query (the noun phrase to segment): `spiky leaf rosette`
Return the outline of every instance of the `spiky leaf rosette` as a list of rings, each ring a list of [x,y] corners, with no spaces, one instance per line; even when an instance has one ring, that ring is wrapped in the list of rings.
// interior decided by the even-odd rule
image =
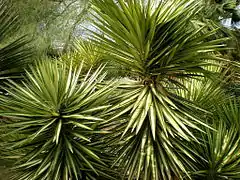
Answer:
[[[112,99],[115,104],[104,113],[112,118],[102,123],[102,128],[109,130],[114,133],[105,136],[105,140],[106,144],[112,147],[112,153],[116,155],[116,160],[114,165],[123,170],[123,175],[129,179],[171,179],[174,177],[182,178],[186,174],[189,169],[194,170],[195,168],[194,164],[195,160],[194,153],[188,145],[190,141],[197,143],[197,138],[194,133],[196,131],[201,131],[203,126],[210,127],[202,121],[194,113],[199,112],[193,103],[173,94],[166,92],[162,86],[150,84],[149,86],[145,86],[136,81],[134,86],[132,80],[130,82],[120,86],[122,94]]]
[[[217,110],[212,117],[213,121],[213,127],[217,130],[213,131],[205,130],[205,133],[201,133],[202,138],[203,140],[201,144],[196,144],[192,146],[194,151],[201,155],[202,158],[198,158],[195,164],[198,170],[191,173],[193,178],[198,180],[205,179],[213,180],[234,179],[240,179],[240,137],[239,135],[240,131],[239,124],[240,116],[240,111],[239,100],[233,99],[227,101],[219,106],[215,105]]]
[[[151,179],[155,180],[160,179],[172,179],[176,177],[181,179],[187,173],[188,169],[195,169],[193,162],[195,161],[188,143],[192,141],[197,142],[194,132],[201,131],[203,126],[208,127],[208,125],[197,116],[196,112],[199,108],[189,101],[177,95],[171,88],[184,88],[184,84],[181,83],[183,79],[199,76],[207,76],[212,73],[204,68],[220,58],[216,57],[214,52],[224,47],[223,42],[227,39],[214,39],[215,30],[211,31],[205,31],[203,35],[204,24],[198,29],[193,28],[194,19],[201,7],[196,1],[181,0],[165,1],[141,1],[131,0],[127,1],[121,0],[116,1],[112,0],[93,0],[94,18],[94,24],[99,31],[90,31],[93,36],[92,40],[101,48],[105,50],[112,59],[124,65],[131,73],[130,81],[124,82],[122,86],[123,90],[119,96],[112,102],[117,104],[106,111],[106,114],[112,117],[102,126],[106,128],[112,128],[112,133],[107,139],[108,144],[113,147],[113,151],[118,157],[115,164],[124,170],[125,174],[128,179]]]
[[[17,84],[11,81],[6,89],[8,96],[1,97],[1,105],[5,111],[0,111],[0,115],[6,118],[4,127],[9,131],[4,135],[9,137],[13,134],[15,138],[8,138],[4,145],[9,151],[9,157],[19,155],[14,169],[21,172],[12,179],[23,180],[31,180],[38,179],[45,180],[94,179],[101,176],[106,179],[111,178],[107,173],[108,169],[103,157],[104,152],[96,146],[92,146],[92,135],[105,132],[96,130],[96,125],[104,119],[99,118],[99,113],[108,106],[104,106],[104,101],[112,89],[113,81],[105,86],[98,87],[98,83],[102,82],[106,74],[99,75],[104,67],[100,66],[94,73],[89,72],[83,79],[78,78],[81,74],[81,69],[72,69],[63,64],[59,64],[56,62],[45,62],[37,64],[36,68],[31,68],[22,84]]]
[[[193,0],[189,1],[185,0],[161,1],[155,1],[147,0],[146,2],[130,0],[126,2],[122,0],[115,1],[111,0],[93,0],[93,7],[95,12],[93,15],[95,19],[93,23],[99,31],[93,31],[89,30],[93,36],[93,41],[113,56],[116,61],[126,65],[126,67],[131,68],[132,74],[145,78],[155,76],[165,80],[172,80],[173,77],[186,76],[193,76],[197,72],[205,74],[209,72],[202,67],[211,64],[207,59],[216,59],[216,55],[205,52],[215,52],[225,46],[223,43],[226,39],[221,39],[209,40],[209,38],[215,34],[217,30],[207,31],[202,31],[207,29],[207,24],[203,23],[198,29],[193,28],[194,18],[196,18],[198,11],[202,8],[200,4]]]

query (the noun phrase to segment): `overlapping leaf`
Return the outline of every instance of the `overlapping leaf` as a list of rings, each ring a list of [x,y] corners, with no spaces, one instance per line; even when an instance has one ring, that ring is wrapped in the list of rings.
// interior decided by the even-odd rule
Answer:
[[[128,83],[122,86],[123,90],[119,96],[113,101],[114,106],[109,109],[106,113],[110,118],[103,126],[112,129],[113,133],[107,139],[108,144],[114,147],[113,152],[117,154],[116,166],[123,169],[128,179],[172,179],[175,177],[182,179],[184,175],[188,176],[188,169],[195,170],[193,163],[195,159],[191,150],[188,145],[189,142],[193,142],[198,143],[198,139],[195,135],[195,132],[201,132],[203,127],[212,129],[201,119],[194,114],[204,112],[193,103],[177,95],[171,88],[185,88],[182,79],[194,78],[200,76],[209,76],[210,72],[204,67],[213,64],[215,60],[224,60],[216,56],[214,52],[223,49],[225,39],[213,39],[216,30],[208,31],[204,35],[202,30],[206,28],[204,22],[198,30],[192,25],[197,13],[203,7],[196,1],[184,1],[180,0],[168,1],[138,1],[132,0],[128,1],[120,0],[116,1],[110,0],[93,0],[94,18],[94,24],[99,31],[91,32],[93,36],[93,40],[101,48],[105,50],[112,59],[125,65],[130,71],[134,78]]]
[[[191,173],[194,180],[195,179],[240,179],[240,171],[239,167],[240,159],[240,154],[239,156],[240,149],[239,140],[240,142],[239,133],[239,104],[238,100],[227,100],[224,104],[217,106],[217,110],[212,118],[213,120],[213,126],[217,131],[210,131],[206,128],[206,133],[201,133],[203,141],[202,144],[194,145],[194,151],[199,153],[203,158],[198,160],[195,164],[198,170]]]
[[[25,38],[27,37],[21,37],[17,39],[13,40],[8,40],[9,36],[17,30],[19,25],[19,21],[17,13],[15,12],[11,6],[11,2],[9,2],[5,0],[0,0],[0,83],[1,83],[3,79],[12,78],[20,75],[28,61],[30,56],[32,56],[33,53],[31,49],[25,45],[29,44],[29,41]]]
[[[175,77],[184,73],[190,74],[194,72],[206,73],[202,67],[208,64],[204,59],[216,59],[216,57],[210,55],[205,52],[213,52],[223,47],[223,42],[227,39],[221,39],[206,41],[209,37],[215,34],[215,30],[202,34],[204,27],[204,22],[201,27],[197,29],[192,28],[192,21],[201,7],[196,1],[182,1],[178,0],[170,1],[146,1],[145,3],[131,0],[127,2],[120,0],[116,3],[112,0],[100,0],[98,1],[93,1],[94,9],[96,13],[92,15],[95,17],[94,25],[105,35],[96,32],[92,32],[95,41],[104,49],[114,57],[116,61],[120,62],[131,68],[132,72],[145,77],[155,75],[164,78]]]
[[[96,85],[102,81],[107,74],[100,75],[103,68],[101,65],[95,72],[90,72],[82,79],[80,79],[81,69],[74,68],[55,62],[44,62],[38,64],[36,68],[31,68],[22,84],[17,84],[11,81],[6,89],[8,96],[1,97],[1,105],[4,110],[0,114],[6,118],[4,127],[8,131],[3,135],[9,137],[14,134],[16,138],[7,138],[3,145],[9,149],[9,157],[16,153],[19,157],[14,169],[20,172],[13,179],[23,180],[46,179],[52,180],[69,179],[96,179],[96,177],[103,177],[107,179],[112,179],[108,174],[109,170],[104,157],[104,152],[96,146],[91,146],[93,134],[105,133],[96,130],[96,125],[104,119],[99,117],[99,112],[109,107],[104,105],[104,100],[112,90],[114,82],[110,82],[108,85],[99,87]]]
[[[117,105],[115,105],[104,112],[112,118],[102,124],[103,128],[110,129],[113,134],[106,135],[105,139],[108,145],[113,147],[113,153],[117,155],[116,160],[116,165],[123,168],[124,174],[130,179],[156,179],[160,178],[165,179],[170,179],[175,176],[178,177],[183,177],[183,174],[187,173],[188,169],[195,170],[194,163],[195,161],[194,152],[186,145],[190,142],[198,143],[198,139],[194,135],[194,131],[202,131],[202,127],[210,127],[198,118],[193,112],[202,112],[196,110],[197,107],[191,102],[186,100],[166,91],[164,87],[157,85],[142,86],[135,83],[137,85],[130,87],[125,85],[119,86],[125,90],[112,101]]]

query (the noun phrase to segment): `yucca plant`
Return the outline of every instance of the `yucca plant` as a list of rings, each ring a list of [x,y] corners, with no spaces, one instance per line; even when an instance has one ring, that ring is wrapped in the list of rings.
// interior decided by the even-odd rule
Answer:
[[[16,39],[10,38],[19,28],[20,24],[17,12],[15,12],[11,5],[11,0],[10,2],[6,0],[0,0],[0,83],[2,84],[3,80],[7,79],[8,78],[19,77],[23,70],[26,64],[29,63],[29,58],[32,56],[33,52],[27,45],[29,45],[29,40],[27,40],[26,36],[21,37]]]
[[[38,179],[45,180],[96,179],[100,178],[107,179],[113,178],[108,173],[110,171],[107,165],[110,155],[107,155],[95,141],[96,135],[107,132],[97,128],[98,123],[102,121],[103,116],[99,116],[103,110],[109,107],[106,103],[106,99],[113,88],[115,82],[109,82],[108,85],[99,85],[103,80],[107,73],[101,73],[104,66],[100,66],[95,72],[88,72],[85,76],[81,72],[81,66],[78,68],[73,68],[57,62],[45,61],[31,68],[31,71],[26,72],[26,77],[20,84],[10,81],[5,89],[8,95],[0,97],[1,110],[0,115],[5,118],[0,127],[5,129],[5,134],[0,134],[5,140],[1,145],[6,148],[5,158],[16,158],[16,162],[13,166],[13,170],[16,171],[16,175],[11,179],[22,180],[36,180]]]
[[[239,115],[240,111],[239,100],[231,99],[220,105],[215,105],[217,110],[212,117],[213,126],[217,131],[210,131],[206,128],[205,132],[201,133],[202,143],[197,145],[192,146],[194,151],[201,156],[195,164],[199,170],[192,172],[193,179],[221,180],[226,179],[240,179],[240,147],[239,140],[240,142],[239,131]]]
[[[112,147],[112,151],[116,156],[116,161],[112,164],[123,171],[123,178],[152,180],[163,179],[182,179],[184,176],[190,178],[187,170],[198,170],[194,163],[196,160],[188,143],[192,142],[196,143],[200,142],[194,134],[206,128],[210,128],[207,123],[196,115],[203,111],[192,102],[179,96],[173,89],[179,88],[186,89],[182,83],[186,79],[196,78],[200,76],[211,77],[211,72],[204,67],[214,64],[214,61],[223,59],[217,57],[215,53],[219,50],[223,49],[225,39],[215,39],[214,35],[217,30],[202,32],[208,25],[203,23],[200,29],[195,29],[193,25],[198,12],[203,7],[195,1],[184,0],[162,1],[139,1],[131,0],[127,1],[121,0],[116,1],[112,0],[93,0],[93,22],[98,31],[90,31],[93,38],[90,38],[110,56],[117,62],[123,64],[129,71],[131,76],[122,81],[124,83],[119,86],[121,90],[120,95],[112,99],[112,104],[117,103],[104,113],[109,116],[109,120],[102,124],[103,128],[111,129],[113,133],[105,137],[106,144]]]
[[[191,172],[192,179],[200,180],[203,179],[209,180],[234,179],[239,179],[239,159],[240,157],[239,152],[240,148],[239,143],[239,100],[231,94],[226,92],[224,86],[228,77],[227,78],[223,76],[224,77],[219,78],[214,81],[203,78],[201,81],[193,79],[189,82],[185,80],[184,84],[189,91],[178,90],[178,94],[197,103],[201,107],[207,109],[208,113],[202,113],[201,117],[210,124],[215,130],[213,131],[207,128],[202,132],[195,134],[201,142],[200,144],[189,144],[189,145],[194,153],[197,160],[194,164],[197,168],[197,170]],[[215,72],[221,71],[221,68],[211,67],[210,69]]]
[[[29,42],[26,37],[13,38],[20,25],[20,21],[18,17],[18,14],[12,7],[11,1],[5,0],[0,0],[0,95],[3,91],[2,87],[6,79],[20,77],[27,62],[30,63],[30,58],[33,53],[29,47]],[[0,160],[0,166],[7,165],[7,162]],[[0,149],[0,157],[3,153],[3,149]],[[0,122],[4,120],[0,115]],[[0,136],[0,143],[2,142],[2,138]],[[1,170],[0,175],[4,172]],[[5,131],[2,128],[0,131]],[[0,110],[2,107],[0,105]]]

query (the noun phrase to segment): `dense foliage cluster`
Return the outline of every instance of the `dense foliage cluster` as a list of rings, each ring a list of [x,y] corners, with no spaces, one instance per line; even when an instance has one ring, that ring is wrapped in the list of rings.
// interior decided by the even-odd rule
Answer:
[[[47,0],[15,1],[0,0],[0,175],[2,163],[11,180],[99,180],[103,179],[154,180],[209,180],[240,179],[240,115],[239,86],[238,33],[237,29],[227,29],[221,25],[221,18],[231,16],[237,23],[237,1],[173,0],[168,1],[148,0],[128,0],[54,1]],[[51,44],[60,37],[63,48],[56,53],[44,47],[40,53],[37,42],[40,38],[44,33]],[[80,38],[75,39],[74,33],[80,23],[88,18],[88,26]],[[64,27],[66,21],[60,20],[66,12],[70,13],[67,19],[72,22],[65,28],[56,29],[60,21]],[[30,28],[27,35],[19,37],[24,29],[33,26],[35,30]],[[20,9],[31,5],[37,5],[32,9]],[[30,16],[23,21],[22,17]],[[59,30],[63,33],[58,36]],[[54,30],[55,36],[50,29]],[[39,15],[34,17],[34,13]]]

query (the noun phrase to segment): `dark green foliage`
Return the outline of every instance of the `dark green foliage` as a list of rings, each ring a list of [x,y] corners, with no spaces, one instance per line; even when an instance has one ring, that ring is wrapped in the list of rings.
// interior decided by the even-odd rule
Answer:
[[[16,31],[19,27],[20,23],[18,17],[18,15],[14,10],[9,2],[4,0],[1,0],[0,3],[0,82],[1,84],[4,80],[8,78],[19,77],[24,68],[27,63],[29,63],[29,58],[31,57],[32,53],[31,48],[27,47],[27,46],[29,42],[26,38],[25,36],[19,38],[14,40],[12,39],[9,40],[9,36],[16,32]]]
[[[217,110],[212,117],[213,126],[217,131],[210,131],[207,129],[201,135],[202,140],[202,144],[198,146],[196,145],[192,146],[194,151],[198,153],[202,158],[198,158],[198,160],[195,164],[199,169],[191,173],[193,178],[199,180],[204,179],[211,180],[236,179],[240,179],[240,143],[239,145],[240,138],[239,119],[240,111],[239,100],[227,100],[224,104],[216,106]]]

